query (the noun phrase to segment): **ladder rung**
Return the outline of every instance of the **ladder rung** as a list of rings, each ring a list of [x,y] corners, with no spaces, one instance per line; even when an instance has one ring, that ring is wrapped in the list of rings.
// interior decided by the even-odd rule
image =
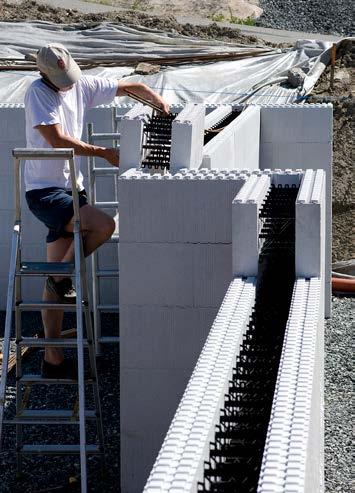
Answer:
[[[109,343],[118,343],[120,342],[120,338],[117,336],[103,336],[98,339],[98,342],[102,344]]]
[[[117,270],[97,270],[96,273],[97,277],[106,277],[104,278],[116,277],[119,275],[119,271]]]
[[[74,410],[49,410],[25,409],[15,417],[15,419],[20,418],[24,418],[29,420],[48,419],[54,419],[61,420],[65,419],[69,420],[72,418],[78,421],[77,414],[72,411]],[[85,419],[96,419],[96,414],[94,410],[85,410]]]
[[[14,425],[35,425],[70,425],[72,424],[77,425],[80,423],[79,419],[77,415],[73,414],[73,411],[49,411],[31,410],[27,410],[10,420],[4,420],[4,424],[9,425],[13,424]],[[95,411],[85,411],[85,419],[96,419]]]
[[[118,204],[119,205],[117,201],[109,201],[105,202],[94,202],[93,205],[98,208],[118,208]]]
[[[78,385],[78,380],[76,379],[57,379],[45,378],[40,375],[30,374],[26,374],[28,375],[23,375],[19,380],[20,383],[25,384],[41,384],[45,385],[58,384],[65,384]],[[92,379],[85,379],[85,383],[90,384],[94,383]]]
[[[18,308],[22,311],[36,311],[44,309],[71,311],[75,311],[76,309],[76,304],[68,303],[63,303],[41,302],[27,302],[25,303],[19,303]]]
[[[117,234],[115,234],[111,236],[112,237],[105,242],[107,243],[119,243],[119,235]]]
[[[22,446],[19,451],[20,453],[27,454],[44,454],[42,455],[50,454],[54,455],[71,454],[75,454],[80,453],[80,445],[69,445],[65,444],[53,445],[46,445],[28,444]],[[86,445],[85,448],[87,454],[98,454],[102,453],[97,445]]]
[[[91,171],[96,175],[118,175],[119,173],[119,169],[115,167],[111,166],[113,167],[97,167],[92,169]]]
[[[120,138],[120,133],[93,133],[92,135],[91,133],[90,139],[91,141],[100,140],[119,140]]]
[[[46,275],[55,275],[59,274],[62,276],[73,276],[75,269],[74,263],[60,262],[22,262],[18,275],[24,276],[29,275],[35,276]]]
[[[106,312],[113,311],[118,311],[119,309],[119,305],[111,304],[112,305],[106,304],[98,304],[96,308],[101,311],[108,311]]]
[[[77,347],[77,339],[75,338],[65,339],[67,338],[41,338],[23,337],[18,343],[20,347],[56,347],[69,348],[73,348]],[[89,342],[85,339],[83,341],[84,346],[87,347]]]

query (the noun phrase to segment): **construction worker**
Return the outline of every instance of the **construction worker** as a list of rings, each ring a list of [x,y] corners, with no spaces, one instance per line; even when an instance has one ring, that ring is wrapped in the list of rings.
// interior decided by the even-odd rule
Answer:
[[[51,44],[41,48],[37,54],[37,65],[41,76],[30,85],[25,96],[26,136],[28,148],[73,148],[76,156],[92,156],[104,158],[113,166],[119,166],[119,157],[117,149],[89,145],[81,140],[86,109],[112,102],[116,96],[124,96],[126,90],[151,102],[158,106],[164,115],[169,112],[169,106],[161,97],[145,85],[141,83],[82,75],[80,68],[62,44]],[[68,162],[57,160],[27,160],[25,168],[26,199],[30,209],[36,217],[48,227],[47,244],[47,262],[71,262],[74,258],[73,235],[73,204]],[[114,220],[103,211],[89,205],[83,185],[83,176],[79,170],[77,177],[79,195],[80,217],[83,238],[84,254],[88,256],[111,237],[115,228]],[[61,348],[46,348],[41,367],[42,376],[46,378],[77,378],[76,361],[65,358]],[[70,278],[53,277],[49,276],[46,281],[42,300],[50,302],[76,302],[76,294]],[[42,310],[45,338],[60,338],[63,318],[63,310]],[[80,158],[75,157],[78,171]]]

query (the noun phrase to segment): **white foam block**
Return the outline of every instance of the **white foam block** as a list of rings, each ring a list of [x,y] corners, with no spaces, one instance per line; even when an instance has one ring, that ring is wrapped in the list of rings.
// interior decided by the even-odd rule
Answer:
[[[120,360],[121,368],[142,369],[167,369],[192,371],[208,334],[211,325],[217,312],[217,308],[192,308],[139,306],[120,306]]]
[[[239,173],[230,176],[210,173],[206,175],[195,176],[188,174],[171,175],[171,179],[152,179],[148,174],[141,174],[139,179],[119,179],[120,221],[120,242],[163,242],[172,243],[179,242],[202,243],[231,243],[231,206],[233,198],[239,191],[246,180],[246,176]]]
[[[326,143],[332,141],[332,105],[327,105],[317,106],[304,104],[306,105],[299,105],[272,107],[261,107],[261,142],[265,142],[294,143],[298,142],[319,143]]]
[[[270,177],[267,174],[259,177],[252,175],[233,201],[232,217],[233,239],[233,276],[257,276],[258,272],[259,246],[259,210],[271,183]]]
[[[120,243],[120,305],[190,306],[217,307],[223,298],[226,288],[231,280],[232,270],[231,245],[164,244],[142,243]]]
[[[196,104],[188,103],[172,123],[171,146],[170,163],[170,167],[173,172],[183,168],[198,168],[202,161],[202,153],[204,136],[205,120],[205,107],[201,104]]]
[[[252,170],[259,168],[259,146],[260,124],[260,109],[257,107],[249,107],[244,111],[231,123],[222,131],[211,140],[203,149],[203,158],[202,167],[213,169],[227,168],[229,169],[244,168]]]
[[[121,431],[121,493],[137,493],[142,491],[171,421],[190,376],[190,371],[172,370],[152,370],[148,372],[144,369],[123,369],[120,374],[120,409]]]

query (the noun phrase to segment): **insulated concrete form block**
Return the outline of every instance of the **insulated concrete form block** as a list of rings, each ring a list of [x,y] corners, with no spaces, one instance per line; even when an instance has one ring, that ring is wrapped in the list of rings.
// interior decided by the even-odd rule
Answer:
[[[205,129],[208,129],[215,125],[230,114],[232,113],[232,105],[219,105],[216,109],[212,110],[208,115],[206,113],[205,124]]]
[[[195,493],[197,489],[197,482],[203,478],[204,461],[208,459],[210,450],[210,443],[213,439],[215,427],[219,420],[220,410],[223,404],[242,339],[245,332],[255,297],[255,278],[249,278],[244,281],[239,278],[232,281],[213,324],[206,342],[176,412],[144,489],[145,493],[161,492],[168,493]]]
[[[120,142],[120,165],[119,170],[121,174],[130,169],[139,167],[141,163],[142,152],[143,127],[147,118],[151,113],[151,109],[141,104],[137,104],[123,116],[120,125],[120,131],[121,135]]]
[[[306,170],[298,195],[296,203],[296,254],[295,259],[296,275],[302,277],[323,277],[325,260],[324,256],[325,252],[325,215],[325,172],[322,170]]]
[[[170,168],[173,173],[183,168],[197,168],[201,165],[202,159],[202,153],[204,137],[205,121],[205,109],[203,105],[199,104],[188,103],[175,119],[172,123],[171,143],[170,164]]]
[[[203,149],[203,156],[202,167],[210,169],[218,169],[222,168],[235,169],[237,168],[254,170],[259,168],[259,147],[260,125],[260,108],[256,107],[248,107],[231,123],[223,130],[216,135]]]
[[[271,183],[270,175],[257,176],[252,175],[238,194],[233,201],[232,212],[233,248],[233,276],[257,276],[258,272],[259,248],[259,210]]]
[[[300,190],[296,202],[296,245],[295,260],[296,276],[305,277],[320,277],[324,291],[324,295],[322,299],[325,305],[326,317],[330,316],[331,298],[331,265],[329,256],[326,250],[330,242],[326,235],[326,219],[325,215],[326,201],[326,178],[324,170],[307,170],[304,176]]]
[[[280,143],[327,143],[332,141],[332,104],[313,105],[303,104],[305,105],[292,104],[288,105],[261,105],[261,133],[260,138],[261,142]]]
[[[120,305],[182,306],[189,307],[218,307],[223,298],[226,289],[232,278],[232,249],[230,244],[212,244],[208,245],[190,244],[128,243],[120,243]]]
[[[25,114],[24,105],[20,104],[0,104],[0,137],[1,141],[13,142],[17,142],[23,136],[25,141]]]
[[[206,340],[211,325],[218,310],[217,308],[191,308],[124,305],[120,307],[120,364],[122,369],[170,370],[183,370],[191,373]]]
[[[141,493],[149,474],[183,393],[191,373],[190,371],[174,370],[150,370],[148,373],[146,369],[122,369],[120,373],[120,415],[121,429],[120,434],[121,456],[121,493]]]
[[[199,243],[230,243],[232,239],[231,220],[232,200],[247,180],[248,170],[225,171],[191,170],[182,170],[176,174],[157,175],[132,170],[120,176],[118,181],[120,202],[120,242]]]
[[[323,403],[324,342],[323,338],[324,326],[324,313],[322,309],[322,286],[319,278],[300,278],[295,283],[283,345],[272,407],[259,478],[258,493],[282,493],[286,492],[309,493],[320,493],[324,492],[323,436],[324,432]]]

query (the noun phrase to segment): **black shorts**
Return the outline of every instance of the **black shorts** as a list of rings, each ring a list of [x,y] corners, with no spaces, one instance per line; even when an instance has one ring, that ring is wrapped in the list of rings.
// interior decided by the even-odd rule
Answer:
[[[30,210],[49,230],[46,240],[49,243],[55,241],[61,237],[73,237],[72,233],[65,232],[65,227],[71,220],[74,214],[73,205],[72,192],[58,187],[48,187],[50,188],[36,189],[26,192],[26,200]],[[85,189],[79,193],[79,208],[88,203]]]

